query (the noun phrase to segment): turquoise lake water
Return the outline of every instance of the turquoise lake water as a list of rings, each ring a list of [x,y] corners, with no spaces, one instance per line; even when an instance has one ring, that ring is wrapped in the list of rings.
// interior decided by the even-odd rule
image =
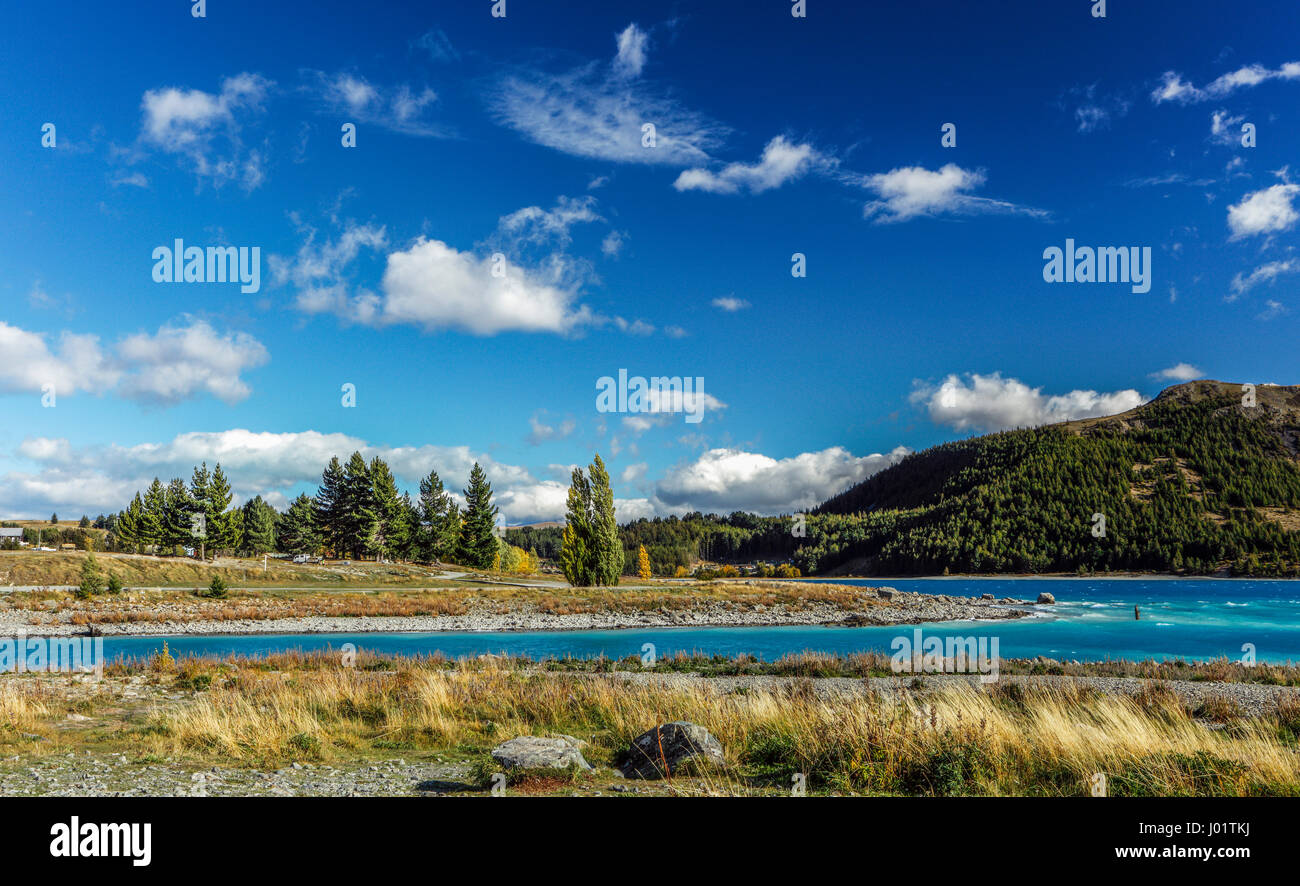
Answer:
[[[1244,644],[1253,644],[1258,662],[1300,662],[1300,581],[1141,579],[837,579],[838,583],[891,586],[903,590],[977,597],[984,593],[1033,600],[1042,590],[1054,594],[1057,605],[1039,607],[1035,617],[1007,621],[946,622],[922,625],[925,635],[998,638],[1001,658],[1044,656],[1065,660],[1242,658]],[[842,654],[870,650],[888,652],[895,636],[912,636],[913,626],[869,627],[797,627],[685,628],[497,633],[389,633],[230,635],[186,635],[170,637],[105,637],[106,658],[149,656],[166,640],[173,654],[253,655],[286,650],[338,649],[345,643],[380,654],[430,654],[438,650],[451,658],[495,652],[541,658],[641,655],[643,643],[653,643],[659,657],[677,651],[730,655],[748,653],[769,661],[791,652],[814,651]],[[1141,606],[1141,620],[1134,620],[1133,605]]]

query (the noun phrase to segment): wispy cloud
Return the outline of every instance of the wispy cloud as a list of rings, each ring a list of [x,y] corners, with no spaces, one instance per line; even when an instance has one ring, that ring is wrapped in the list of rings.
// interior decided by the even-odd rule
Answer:
[[[321,106],[333,112],[348,114],[354,122],[376,125],[401,134],[425,137],[448,137],[453,134],[450,128],[432,118],[430,112],[437,101],[437,94],[427,86],[413,86],[404,83],[392,86],[377,86],[358,74],[343,72],[329,74],[319,71],[308,70],[303,72],[307,91],[315,96]]]
[[[571,155],[622,163],[686,166],[705,163],[729,131],[725,126],[684,107],[666,92],[641,80],[649,42],[635,24],[616,35],[616,55],[609,63],[591,62],[557,74],[534,69],[521,70],[501,78],[489,100],[498,120],[537,144]],[[653,127],[653,140],[647,133],[646,126]]]
[[[1184,79],[1180,72],[1168,71],[1161,76],[1161,84],[1151,92],[1151,100],[1157,104],[1172,102],[1183,104],[1196,103],[1223,98],[1241,89],[1250,88],[1271,80],[1300,80],[1300,62],[1288,62],[1273,70],[1256,63],[1222,75],[1201,88]]]

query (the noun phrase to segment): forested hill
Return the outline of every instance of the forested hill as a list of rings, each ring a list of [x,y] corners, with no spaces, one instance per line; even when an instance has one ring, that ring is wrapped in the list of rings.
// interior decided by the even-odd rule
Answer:
[[[793,558],[806,572],[838,569],[867,573],[1163,571],[1205,573],[1227,568],[1238,574],[1300,575],[1300,387],[1261,386],[1253,391],[1239,384],[1199,381],[1171,387],[1151,402],[1121,415],[1000,433],[947,444],[917,453],[824,503],[809,522],[810,533]]]

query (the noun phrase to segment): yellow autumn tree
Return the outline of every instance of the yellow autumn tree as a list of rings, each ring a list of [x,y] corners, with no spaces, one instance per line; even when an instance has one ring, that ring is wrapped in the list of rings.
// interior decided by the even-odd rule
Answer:
[[[640,579],[650,579],[653,574],[648,554],[644,545],[639,546],[637,574]]]

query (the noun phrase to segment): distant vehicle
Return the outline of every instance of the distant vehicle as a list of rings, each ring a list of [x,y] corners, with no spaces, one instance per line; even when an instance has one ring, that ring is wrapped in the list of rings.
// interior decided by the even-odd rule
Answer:
[[[293,563],[298,564],[311,562],[309,556],[304,554],[300,554],[293,557]]]

